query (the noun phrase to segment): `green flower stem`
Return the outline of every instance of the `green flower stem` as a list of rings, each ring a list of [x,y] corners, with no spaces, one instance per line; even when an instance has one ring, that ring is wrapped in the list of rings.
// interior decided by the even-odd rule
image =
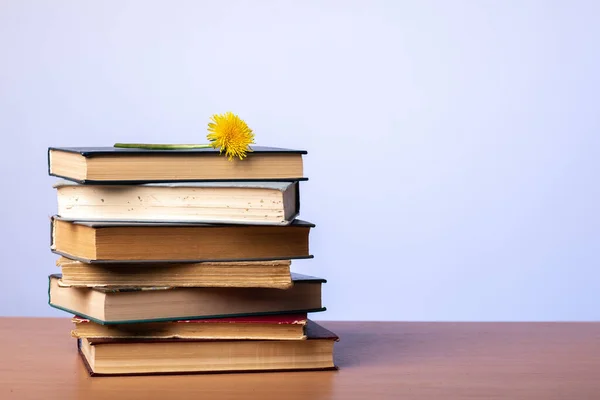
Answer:
[[[211,144],[153,144],[131,143],[115,143],[113,147],[122,148],[136,148],[158,150],[170,150],[185,149],[189,149],[212,148]]]

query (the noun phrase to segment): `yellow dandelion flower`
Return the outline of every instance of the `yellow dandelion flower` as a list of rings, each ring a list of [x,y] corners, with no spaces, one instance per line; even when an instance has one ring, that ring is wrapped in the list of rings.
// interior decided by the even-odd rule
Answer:
[[[208,125],[208,132],[207,139],[211,142],[208,144],[164,144],[142,143],[115,143],[113,147],[124,148],[139,148],[151,150],[183,150],[209,148],[220,148],[219,154],[225,153],[230,162],[234,157],[238,157],[241,161],[252,150],[249,145],[254,143],[254,133],[248,126],[246,122],[231,112],[227,112],[224,114],[215,114],[211,117],[211,121]]]
[[[208,133],[207,138],[213,148],[220,148],[220,154],[224,152],[230,161],[236,156],[241,160],[246,157],[246,153],[253,150],[248,146],[254,142],[254,133],[248,126],[246,122],[231,112],[227,112],[224,114],[216,114],[211,117],[211,121],[208,125]]]

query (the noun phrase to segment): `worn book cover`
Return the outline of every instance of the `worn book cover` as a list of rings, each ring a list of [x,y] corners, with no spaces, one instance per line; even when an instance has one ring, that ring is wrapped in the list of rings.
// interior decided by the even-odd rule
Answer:
[[[82,184],[62,179],[54,184],[57,193],[58,215],[64,220],[106,221],[167,222],[232,224],[286,225],[299,215],[300,209],[300,199],[299,182],[197,182],[153,183],[134,185]]]
[[[81,317],[102,325],[139,323],[216,318],[226,318],[271,315],[296,314],[325,311],[321,301],[321,287],[327,280],[320,278],[296,273],[292,273],[293,286],[286,290],[266,288],[171,288],[165,287],[143,288],[138,287],[124,288],[83,288],[63,287],[59,285],[61,274],[53,274],[49,276],[48,302],[50,306]]]

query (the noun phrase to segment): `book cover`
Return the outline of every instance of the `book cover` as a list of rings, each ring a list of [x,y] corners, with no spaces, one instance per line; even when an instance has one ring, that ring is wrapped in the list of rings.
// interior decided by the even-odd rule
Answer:
[[[300,214],[300,187],[299,182],[266,181],[262,182],[191,182],[147,183],[134,185],[86,184],[60,179],[53,186],[57,192],[60,218],[67,221],[133,221],[226,224],[287,225]]]
[[[188,323],[197,324],[204,323],[208,324],[213,323],[224,323],[247,324],[277,324],[281,325],[294,324],[305,324],[307,320],[307,313],[299,313],[297,314],[263,315],[253,316],[230,317],[218,318],[190,319],[170,321],[167,323]],[[90,322],[91,320],[78,315],[76,315],[72,318],[72,322],[77,323],[83,323]]]
[[[50,245],[51,251],[62,256],[85,263],[174,263],[258,261],[267,261],[287,259],[308,259],[313,257],[308,251],[308,234],[315,224],[303,220],[295,219],[287,225],[261,225],[219,224],[176,222],[96,221],[67,221],[58,216],[52,216],[50,226]],[[135,231],[131,236],[130,245],[146,246],[143,254],[144,258],[139,257],[131,258],[89,258],[75,252],[61,249],[56,245],[56,222],[74,226],[80,226],[94,229],[102,229],[107,236],[110,229],[122,230],[117,228],[130,228]],[[189,235],[193,235],[193,231],[212,229],[220,233],[221,240],[220,245],[228,250],[239,252],[244,249],[245,256],[227,255],[222,252],[218,254],[219,258],[212,256],[198,256],[183,258],[155,258],[151,253],[162,249],[147,247],[148,239],[157,239],[159,232],[163,240],[161,244],[165,244],[167,240],[176,240],[165,231],[176,228],[180,234],[184,230],[179,228],[186,228]],[[306,229],[306,234],[296,244],[299,248],[296,253],[288,253],[292,244],[286,241],[286,232],[297,229]],[[198,252],[212,248],[208,244],[191,236],[186,249],[191,249]],[[275,254],[269,249],[260,249],[261,244],[277,245],[279,254]],[[82,240],[75,237],[73,243],[82,244]],[[157,228],[149,232],[138,228]],[[232,242],[230,246],[224,246],[225,241]],[[227,229],[228,235],[224,233],[223,229]],[[172,244],[180,246],[181,242]],[[241,237],[245,238],[242,242]]]
[[[132,184],[154,182],[216,181],[304,181],[308,179],[303,176],[296,176],[300,171],[292,169],[291,175],[281,175],[282,171],[272,170],[269,176],[240,175],[241,171],[239,167],[235,167],[233,163],[227,166],[231,170],[223,176],[217,176],[204,168],[203,176],[170,176],[162,174],[157,175],[153,173],[143,178],[130,179],[117,176],[110,178],[95,179],[84,176],[77,176],[72,168],[62,168],[59,172],[53,171],[53,163],[52,158],[55,153],[71,154],[82,158],[71,165],[78,165],[97,158],[112,158],[159,157],[164,162],[165,158],[181,157],[187,160],[202,158],[225,157],[219,154],[219,149],[210,148],[166,150],[134,148],[98,147],[49,147],[47,156],[48,162],[48,175],[54,176],[84,184]],[[252,151],[248,153],[243,165],[252,169],[249,164],[265,156],[269,157],[278,156],[295,156],[301,157],[308,152],[303,150],[263,146],[251,146]]]
[[[91,157],[105,155],[112,155],[116,154],[123,155],[131,155],[166,154],[170,155],[189,154],[193,154],[207,156],[212,156],[219,155],[219,149],[212,148],[183,149],[169,150],[138,148],[126,148],[107,146],[77,146],[73,147],[49,147],[47,151],[56,150],[79,154],[85,157]],[[308,151],[304,150],[265,146],[251,145],[252,151],[247,154],[247,156],[252,156],[252,154],[272,154],[276,153],[285,154],[297,154],[306,155]]]
[[[299,309],[289,309],[274,311],[246,312],[224,314],[202,315],[192,315],[155,318],[142,318],[126,320],[102,320],[91,316],[76,310],[55,304],[52,300],[51,288],[53,280],[60,280],[62,274],[53,274],[48,276],[48,304],[52,307],[94,322],[101,325],[127,324],[157,322],[166,322],[182,320],[202,320],[218,318],[230,318],[268,316],[303,314],[326,311],[326,307],[322,307]],[[173,288],[165,287],[143,288],[138,287],[124,288],[101,288],[59,288],[62,290],[75,290],[82,294],[94,292],[113,294],[123,293],[128,294],[134,292],[152,292],[186,290],[207,291],[216,288]],[[326,279],[295,273],[292,273],[292,278],[294,285],[313,284],[322,284],[327,282]],[[266,293],[286,295],[291,289],[286,290],[276,289],[243,289],[243,293],[249,296],[255,297],[263,295]],[[226,289],[230,291],[239,291],[239,289]]]

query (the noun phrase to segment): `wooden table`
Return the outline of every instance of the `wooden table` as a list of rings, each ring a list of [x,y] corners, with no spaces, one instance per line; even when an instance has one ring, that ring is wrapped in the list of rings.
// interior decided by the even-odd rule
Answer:
[[[62,399],[166,399],[239,399],[243,398],[292,400],[345,399],[498,399],[600,399],[600,323],[479,323],[331,322],[322,324],[340,335],[341,341],[336,344],[336,360],[340,371],[229,374],[138,377],[89,377],[76,351],[75,342],[70,336],[71,325],[68,319],[18,318],[0,318],[0,399]]]

